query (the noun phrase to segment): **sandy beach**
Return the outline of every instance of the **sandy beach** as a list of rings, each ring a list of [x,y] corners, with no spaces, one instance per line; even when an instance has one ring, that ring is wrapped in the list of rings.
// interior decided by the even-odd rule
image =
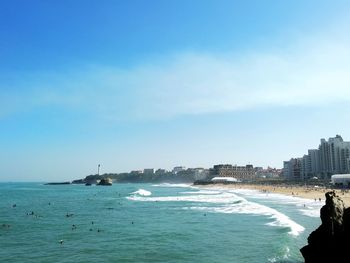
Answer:
[[[325,193],[329,191],[334,190],[339,196],[343,201],[346,207],[350,207],[350,191],[348,190],[343,191],[339,189],[333,190],[335,189],[324,188],[310,187],[312,186],[307,187],[297,186],[267,185],[251,184],[213,184],[211,185],[204,185],[203,188],[216,188],[218,187],[228,189],[246,189],[257,190],[262,192],[271,193],[276,193],[303,198],[315,200],[321,202],[325,203]]]

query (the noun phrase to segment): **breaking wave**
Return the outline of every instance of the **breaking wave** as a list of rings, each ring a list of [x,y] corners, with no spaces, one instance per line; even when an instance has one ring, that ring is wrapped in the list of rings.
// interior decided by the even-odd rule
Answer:
[[[155,184],[151,186],[160,187],[167,187],[171,188],[169,187],[180,188],[198,188],[196,187],[195,187],[190,184],[175,184],[167,183],[164,183],[160,184]]]
[[[278,256],[271,258],[268,259],[269,262],[273,263],[280,262],[284,262],[288,259],[290,255],[290,251],[289,247],[286,247],[284,250],[283,254],[282,256]]]
[[[211,195],[218,194],[222,193],[220,191],[204,190],[201,190],[197,191],[192,191],[180,192],[180,194],[198,194]]]
[[[134,195],[126,198],[133,201],[154,202],[179,202],[202,203],[210,203],[211,206],[205,206],[195,205],[182,207],[185,209],[195,210],[216,213],[239,214],[246,214],[267,216],[273,221],[268,223],[266,225],[286,228],[290,228],[289,234],[297,236],[304,231],[304,227],[295,222],[286,215],[270,207],[254,202],[249,201],[229,191],[220,192],[216,191],[202,191],[195,192],[187,192],[188,195],[153,197]]]
[[[274,220],[266,225],[272,226],[283,227],[291,229],[288,233],[292,235],[297,236],[306,229],[294,221],[284,214],[272,208],[252,202],[246,201],[242,202],[236,203],[235,204],[218,207],[191,207],[188,209],[219,213],[236,214],[243,214],[260,215],[267,216]]]
[[[236,193],[244,196],[248,196],[251,198],[256,199],[263,200],[267,203],[275,204],[279,204],[283,203],[284,204],[295,205],[298,211],[303,215],[310,217],[320,217],[320,209],[324,204],[323,202],[315,201],[311,199],[308,199],[294,196],[290,196],[281,194],[273,193],[264,193],[257,190],[241,189],[230,190],[230,192]]]
[[[142,189],[140,189],[136,191],[131,193],[132,194],[142,196],[151,196],[152,193],[149,191]]]

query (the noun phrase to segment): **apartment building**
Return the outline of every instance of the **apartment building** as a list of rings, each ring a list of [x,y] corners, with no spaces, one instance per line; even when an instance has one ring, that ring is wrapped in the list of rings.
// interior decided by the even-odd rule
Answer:
[[[334,137],[330,138],[327,140],[321,139],[318,149],[312,149],[308,150],[308,153],[301,158],[294,158],[284,162],[283,174],[285,178],[295,180],[306,180],[315,177],[326,179],[328,179],[334,174],[345,174],[350,173],[350,142],[345,142],[339,134]]]

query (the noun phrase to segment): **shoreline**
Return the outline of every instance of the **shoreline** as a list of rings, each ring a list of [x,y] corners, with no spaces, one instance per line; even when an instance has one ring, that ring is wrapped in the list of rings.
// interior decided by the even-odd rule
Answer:
[[[284,185],[269,185],[251,184],[245,183],[229,184],[225,184],[215,183],[217,184],[199,185],[195,185],[201,188],[220,188],[229,190],[242,189],[256,190],[265,193],[273,193],[302,198],[318,201],[325,203],[325,193],[329,191],[335,191],[338,196],[343,200],[345,207],[350,207],[350,189],[340,190],[342,189],[323,188],[319,187],[319,188],[307,186],[307,187],[295,185],[286,186]]]

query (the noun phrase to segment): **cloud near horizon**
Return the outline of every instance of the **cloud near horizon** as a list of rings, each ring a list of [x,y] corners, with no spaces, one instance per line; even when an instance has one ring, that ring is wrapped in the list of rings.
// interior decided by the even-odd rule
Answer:
[[[283,49],[263,50],[240,54],[235,53],[221,54],[187,53],[172,55],[124,70],[117,67],[97,66],[90,66],[83,69],[60,73],[39,73],[16,77],[19,81],[14,81],[1,89],[1,108],[0,117],[37,108],[55,106],[67,108],[71,110],[90,112],[101,118],[117,120],[163,119],[186,115],[240,111],[270,107],[327,105],[340,102],[350,101],[350,41],[344,38],[327,37],[327,41],[317,38],[295,44]]]

